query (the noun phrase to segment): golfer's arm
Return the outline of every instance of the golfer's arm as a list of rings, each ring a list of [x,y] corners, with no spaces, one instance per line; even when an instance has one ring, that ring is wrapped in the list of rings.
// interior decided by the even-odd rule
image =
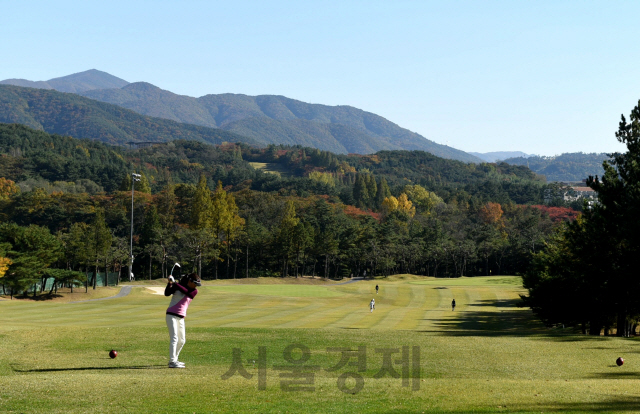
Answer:
[[[164,294],[166,296],[171,296],[176,290],[177,283],[168,283],[165,289]]]
[[[196,296],[197,292],[197,289],[190,291],[188,289],[181,285],[177,283],[175,285],[177,290],[181,291],[184,294],[192,299]]]

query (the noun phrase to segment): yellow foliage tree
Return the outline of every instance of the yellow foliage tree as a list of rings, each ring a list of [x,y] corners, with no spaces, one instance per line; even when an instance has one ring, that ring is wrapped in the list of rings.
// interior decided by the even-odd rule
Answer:
[[[406,185],[404,188],[404,193],[406,193],[408,197],[421,212],[428,212],[434,207],[438,204],[443,202],[443,200],[433,192],[430,192],[423,187],[419,185]]]
[[[394,196],[390,196],[385,198],[382,203],[381,209],[384,215],[387,215],[394,211],[398,210],[398,200]]]
[[[411,201],[409,201],[408,196],[404,193],[402,193],[398,198],[397,200],[398,204],[398,210],[409,215],[409,217],[413,217],[415,214],[416,210]]]
[[[4,277],[9,267],[13,263],[10,258],[0,257],[0,278]]]
[[[20,191],[19,187],[15,183],[15,182],[4,177],[0,177],[0,200],[9,200],[10,196],[19,192]]]

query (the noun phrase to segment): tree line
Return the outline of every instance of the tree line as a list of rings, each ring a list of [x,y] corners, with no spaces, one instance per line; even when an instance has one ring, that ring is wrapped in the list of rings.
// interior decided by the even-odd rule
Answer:
[[[571,209],[550,210],[539,205],[545,184],[524,167],[495,164],[474,165],[443,159],[418,151],[389,151],[366,156],[338,155],[310,148],[278,146],[258,148],[236,143],[212,146],[193,141],[177,141],[132,151],[95,142],[57,136],[15,125],[0,125],[0,172],[0,215],[2,224],[0,256],[6,258],[3,285],[16,292],[27,290],[44,277],[53,277],[62,284],[96,286],[98,272],[113,271],[128,276],[132,172],[141,174],[141,182],[136,182],[133,202],[134,256],[133,273],[139,278],[165,277],[175,261],[207,278],[279,276],[343,277],[370,274],[412,273],[435,276],[448,276],[524,273],[534,253],[538,251],[559,223],[576,215]],[[21,261],[38,242],[24,237],[42,238],[50,241],[48,259],[35,264]],[[252,166],[251,162],[280,166],[281,176]]]
[[[610,154],[610,160],[603,162],[604,175],[589,177],[586,184],[598,193],[598,202],[590,204],[576,220],[565,224],[548,241],[543,249],[534,254],[531,268],[524,276],[524,286],[529,290],[524,302],[549,326],[574,326],[591,335],[610,334],[614,332],[619,336],[629,336],[635,333],[640,317],[640,299],[637,293],[640,286],[640,280],[635,259],[640,251],[640,225],[638,219],[640,211],[640,103],[632,111],[628,121],[623,115],[615,137],[628,148],[626,152]]]

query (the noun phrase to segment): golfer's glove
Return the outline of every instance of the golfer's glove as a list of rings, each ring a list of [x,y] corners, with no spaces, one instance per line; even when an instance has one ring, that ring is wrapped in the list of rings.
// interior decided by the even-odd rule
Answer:
[[[170,281],[168,282],[173,282],[171,283],[175,282],[175,280],[173,276],[169,276],[168,280]]]

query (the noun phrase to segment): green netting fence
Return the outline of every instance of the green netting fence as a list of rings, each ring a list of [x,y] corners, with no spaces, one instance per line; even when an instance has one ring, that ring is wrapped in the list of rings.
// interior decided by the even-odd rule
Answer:
[[[117,284],[118,274],[117,272],[109,272],[107,276],[103,273],[97,273],[96,278],[97,286],[105,286],[105,275],[107,277],[107,286],[114,286]],[[47,278],[45,282],[44,290],[47,291],[51,289],[54,282],[54,278]],[[93,286],[93,274],[89,273],[87,279],[89,286]],[[36,290],[39,291],[43,290],[41,282],[37,282],[35,285]],[[29,291],[33,292],[34,287],[30,287]]]

